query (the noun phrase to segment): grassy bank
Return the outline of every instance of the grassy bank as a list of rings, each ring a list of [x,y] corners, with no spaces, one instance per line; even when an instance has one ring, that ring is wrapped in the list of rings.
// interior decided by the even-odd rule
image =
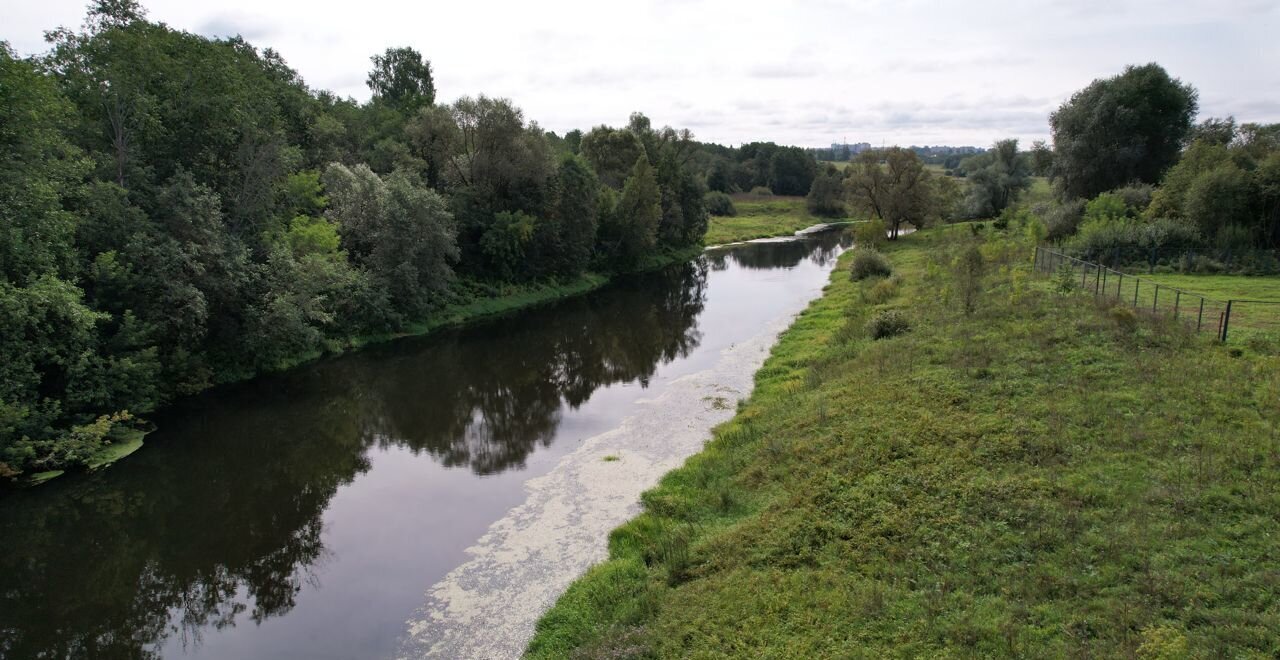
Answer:
[[[757,376],[757,389],[703,451],[642,498],[646,512],[610,535],[610,558],[575,583],[540,623],[527,655],[536,658],[587,657],[1275,657],[1280,651],[1280,554],[1275,535],[1280,502],[1280,357],[1230,350],[1166,324],[1095,306],[1090,297],[1053,293],[1049,282],[1029,275],[1022,246],[985,244],[986,276],[966,287],[955,266],[967,228],[919,232],[887,248],[897,283],[853,282],[839,269],[826,292],[788,329]],[[890,339],[871,340],[867,320],[890,308],[907,316],[913,330]],[[973,314],[962,312],[965,290],[975,294]]]
[[[737,213],[734,217],[712,216],[704,242],[708,245],[718,245],[754,239],[781,236],[789,236],[802,229],[816,225],[830,222],[834,219],[814,216],[807,211],[804,197],[766,196],[740,194],[732,196]]]

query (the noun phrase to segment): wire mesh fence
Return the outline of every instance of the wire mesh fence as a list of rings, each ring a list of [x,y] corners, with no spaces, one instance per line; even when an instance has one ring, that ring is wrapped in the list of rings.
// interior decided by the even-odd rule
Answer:
[[[1247,300],[1237,299],[1219,300],[1157,282],[1076,257],[1051,248],[1036,247],[1035,271],[1053,276],[1062,287],[1089,293],[1098,298],[1111,299],[1140,311],[1174,319],[1199,332],[1212,332],[1221,341],[1226,342],[1229,337],[1246,337],[1260,335],[1280,337],[1280,301]]]

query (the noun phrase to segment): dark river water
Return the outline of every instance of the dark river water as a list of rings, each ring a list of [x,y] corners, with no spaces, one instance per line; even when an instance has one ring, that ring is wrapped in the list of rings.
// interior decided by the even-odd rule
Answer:
[[[523,482],[546,472],[583,440],[616,427],[643,398],[673,379],[705,369],[723,351],[818,292],[846,239],[828,231],[799,241],[755,243],[708,253],[691,262],[619,281],[591,294],[460,329],[389,343],[190,398],[151,418],[159,425],[137,454],[99,473],[67,476],[37,488],[0,494],[0,658],[378,658],[395,654],[410,614],[423,603],[425,590],[465,559],[464,551],[496,520],[524,499]]]

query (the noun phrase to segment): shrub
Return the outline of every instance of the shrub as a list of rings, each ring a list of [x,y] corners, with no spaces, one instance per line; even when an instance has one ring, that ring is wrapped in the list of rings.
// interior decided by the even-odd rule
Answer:
[[[737,212],[732,200],[728,194],[718,191],[710,191],[704,197],[704,204],[708,212],[714,216],[736,216]]]
[[[771,196],[774,194],[770,188],[763,186],[755,186],[748,192],[752,195],[759,196]]]
[[[887,258],[881,253],[872,249],[861,248],[856,250],[851,265],[851,279],[857,281],[872,277],[889,277],[892,273],[892,267]]]
[[[1082,219],[1086,223],[1128,217],[1127,209],[1124,199],[1115,193],[1103,193],[1086,203]]]
[[[1050,241],[1059,241],[1075,234],[1080,224],[1084,209],[1084,203],[1080,201],[1074,201],[1051,208],[1043,215],[1046,226],[1046,238]]]
[[[1147,221],[1117,217],[1086,221],[1080,228],[1079,233],[1069,241],[1069,245],[1088,254],[1099,254],[1109,250],[1141,250],[1194,247],[1201,241],[1197,228],[1189,222],[1171,219],[1159,219]]]
[[[854,225],[853,232],[855,244],[859,247],[872,249],[876,249],[882,245],[887,241],[887,227],[883,220],[875,219]]]
[[[887,310],[876,314],[867,324],[868,334],[875,340],[897,336],[908,332],[911,328],[910,323],[904,314],[897,310]]]
[[[1126,209],[1126,213],[1131,217],[1136,217],[1142,214],[1151,203],[1155,188],[1149,184],[1131,184],[1131,185],[1116,189],[1112,193],[1122,200]]]

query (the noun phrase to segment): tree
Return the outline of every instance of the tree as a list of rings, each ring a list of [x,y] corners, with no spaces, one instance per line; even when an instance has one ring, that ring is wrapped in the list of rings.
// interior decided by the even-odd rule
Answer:
[[[1235,140],[1237,133],[1237,126],[1234,117],[1223,119],[1210,117],[1193,127],[1187,141],[1192,142],[1198,141],[1208,144],[1227,146]]]
[[[816,175],[817,167],[816,163],[810,154],[800,147],[781,147],[774,151],[769,160],[769,186],[776,195],[804,195],[808,193]]]
[[[1159,65],[1154,63],[1141,66],[1129,66],[1119,76],[1096,80],[1087,87],[1077,92],[1050,117],[1055,149],[1054,175],[1061,192],[1068,198],[1091,198],[1102,192],[1135,182],[1157,184],[1164,172],[1176,162],[1197,110],[1197,91],[1192,87],[1172,77]]]
[[[418,320],[438,301],[453,279],[452,265],[458,257],[453,219],[443,198],[435,192],[416,183],[406,174],[397,171],[384,180],[365,165],[350,168],[334,163],[327,168],[323,178],[331,201],[328,217],[338,224],[344,247],[356,265],[368,270],[378,285],[386,291],[393,309],[407,319]]]
[[[424,60],[419,52],[409,47],[387,48],[382,55],[371,56],[373,67],[368,76],[367,85],[372,91],[375,100],[380,101],[404,113],[412,113],[423,107],[432,105],[436,97],[430,61]]]
[[[845,214],[845,207],[843,201],[843,178],[840,172],[832,166],[828,166],[827,170],[819,174],[814,178],[806,199],[806,205],[810,213],[820,216],[841,217]]]
[[[661,196],[654,170],[645,156],[641,155],[635,162],[630,175],[625,182],[613,216],[619,227],[618,235],[620,256],[629,263],[633,263],[646,251],[656,244],[658,226],[662,217]]]
[[[862,152],[849,166],[845,185],[852,203],[858,208],[885,221],[891,230],[890,240],[898,239],[902,224],[908,222],[919,227],[927,223],[936,206],[930,174],[913,150],[893,147],[886,150],[870,150]]]
[[[602,182],[616,189],[620,189],[639,157],[647,154],[639,136],[633,131],[622,129],[615,129],[605,126],[597,126],[583,137],[580,144],[581,155],[586,159]]]
[[[536,230],[549,235],[538,240],[540,250],[544,256],[542,260],[549,263],[548,269],[560,275],[572,275],[580,273],[588,267],[596,240],[599,191],[600,183],[589,167],[580,157],[569,155],[562,159],[556,175],[556,190],[555,203],[548,221],[538,224]]]
[[[423,107],[405,123],[404,132],[409,144],[411,154],[424,164],[424,174],[427,184],[436,189],[443,185],[447,167],[453,157],[457,154],[461,141],[460,131],[449,108],[436,106]]]
[[[1051,175],[1054,158],[1054,151],[1042,140],[1037,140],[1032,142],[1032,147],[1030,153],[1030,162],[1031,172],[1034,176],[1043,177],[1047,177]]]
[[[59,93],[52,80],[38,74],[30,63],[17,60],[5,44],[0,43],[0,279],[20,283],[47,273],[68,275],[75,270],[75,255],[72,245],[76,224],[76,217],[66,209],[66,199],[77,195],[88,169],[81,153],[65,138],[64,133],[72,124],[72,107]]]
[[[1016,139],[1007,139],[996,142],[990,150],[979,155],[971,157],[962,162],[960,167],[969,182],[968,211],[970,217],[995,217],[1016,200],[1017,196],[1030,186],[1030,165],[1026,157],[1018,152]]]

